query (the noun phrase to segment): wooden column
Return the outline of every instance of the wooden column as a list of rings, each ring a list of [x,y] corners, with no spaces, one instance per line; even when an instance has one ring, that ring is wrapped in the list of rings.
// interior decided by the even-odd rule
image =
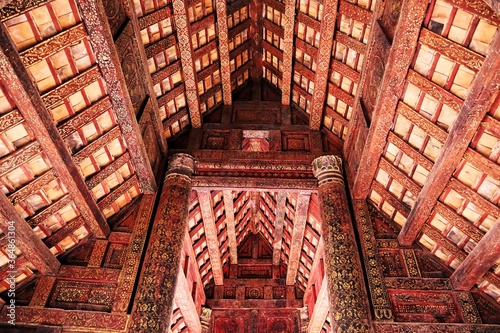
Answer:
[[[120,64],[120,60],[115,47],[113,37],[110,30],[107,17],[101,0],[77,0],[78,5],[88,34],[90,43],[96,56],[97,62],[103,78],[106,84],[106,89],[113,105],[113,110],[116,116],[116,120],[119,126],[124,139],[130,149],[128,149],[136,174],[137,174],[140,188],[143,193],[154,193],[156,190],[156,184],[139,127],[135,116],[134,109],[127,90],[124,75]]]
[[[191,43],[191,35],[186,5],[188,1],[180,0],[173,0],[172,4],[174,12],[174,17],[177,34],[178,45],[181,59],[182,70],[189,113],[191,124],[193,128],[202,128],[202,118],[198,93],[197,88],[197,78],[194,64],[193,51]]]
[[[48,275],[54,275],[59,271],[60,263],[43,242],[34,234],[32,229],[28,224],[16,210],[4,193],[0,191],[0,228],[7,237],[7,250],[11,249],[14,253],[16,247],[20,249],[27,260],[33,264],[41,274]],[[9,265],[9,271],[14,271],[14,267]],[[14,248],[10,248],[11,244],[15,246]],[[9,256],[9,259],[14,259]]]
[[[214,281],[216,285],[222,285],[224,277],[220,252],[220,245],[218,239],[214,215],[211,195],[210,191],[197,190],[198,196],[206,239]]]
[[[18,53],[12,44],[9,35],[2,24],[0,30],[0,43],[2,47],[0,51],[0,80],[3,84],[7,94],[14,100],[26,123],[42,147],[45,154],[50,157],[53,168],[70,194],[91,231],[99,238],[105,237],[109,234],[110,230],[105,218],[92,196],[83,179],[55,125],[52,116],[45,106],[37,89],[22,63]]]
[[[320,39],[317,61],[317,68],[314,80],[314,88],[313,97],[311,105],[310,124],[310,128],[313,130],[320,130],[322,122],[322,117],[326,96],[331,56],[338,4],[338,0],[330,0],[323,3],[324,9],[323,17],[321,22]]]
[[[180,262],[182,244],[187,228],[188,206],[191,193],[191,178],[194,168],[194,159],[188,154],[175,154],[170,159],[167,173],[165,178],[157,211],[155,216],[142,270],[131,316],[132,324],[129,332],[154,333],[164,333],[170,328],[170,318],[173,308],[173,301]]]
[[[322,224],[322,232],[324,243],[326,274],[331,315],[333,319],[333,332],[354,332],[359,333],[372,332],[367,293],[364,286],[361,263],[358,254],[344,183],[342,172],[342,160],[340,156],[329,155],[316,158],[313,162],[313,172],[318,181],[318,193]]]
[[[262,57],[263,53],[262,44],[263,19],[262,12],[263,3],[262,0],[254,0],[250,2],[249,10],[251,23],[250,30],[250,37],[252,41],[251,48],[252,56],[252,60],[253,64],[251,76],[254,79],[259,79],[262,77],[263,69]]]
[[[294,51],[293,42],[294,42],[295,20],[295,8],[296,0],[285,0],[285,12],[282,18],[284,21],[283,55],[283,62],[282,85],[281,89],[282,95],[282,102],[281,102],[283,106],[289,106],[291,98],[291,89],[292,67]]]
[[[317,296],[317,298],[307,330],[307,333],[321,333],[329,310],[328,285],[327,280],[326,282],[326,275],[323,279],[320,290]]]
[[[273,265],[279,265],[281,261],[282,246],[284,226],[284,222],[286,205],[286,192],[278,192],[276,205],[275,220],[274,228],[273,251]]]
[[[179,270],[178,274],[177,283],[175,294],[175,303],[179,308],[181,312],[183,318],[189,332],[190,333],[202,333],[202,328],[199,315],[197,311],[196,306],[191,295],[189,288],[188,282],[182,270]]]
[[[403,91],[406,74],[413,58],[422,24],[428,5],[428,1],[414,0],[403,0],[401,6],[401,15],[396,30],[383,75],[381,86],[372,88],[379,90],[376,104],[374,108],[370,128],[359,163],[352,192],[354,197],[360,199],[366,198],[370,190],[371,184],[377,170],[378,162],[385,146],[387,136],[391,126],[399,99]],[[361,108],[357,108],[358,112],[362,113]],[[364,84],[370,84],[367,80]],[[363,87],[357,89],[362,91]],[[359,114],[359,118],[364,116]],[[351,142],[351,137],[347,141]]]
[[[232,190],[223,190],[223,196],[225,212],[225,218],[228,236],[228,243],[230,255],[230,264],[238,264],[237,246],[236,233],[236,229],[234,211],[234,207],[233,194]]]
[[[422,190],[421,191],[409,216],[399,235],[398,240],[402,246],[410,246],[415,240],[422,226],[425,222],[461,160],[484,117],[492,106],[499,92],[498,87],[500,83],[500,34],[496,34],[483,65],[471,85],[467,96],[457,118],[451,128],[448,136]]]
[[[488,272],[491,267],[497,262],[500,257],[500,218],[497,221],[454,272],[450,278],[454,288],[457,290],[470,290],[481,277]]]
[[[220,66],[222,86],[223,97],[224,105],[232,105],[231,73],[230,62],[230,56],[228,38],[227,15],[227,6],[225,0],[215,0],[215,5],[216,9],[218,33],[219,47],[218,46],[220,61]]]
[[[290,246],[290,251],[286,279],[286,285],[295,285],[296,281],[296,277],[299,266],[302,249],[304,234],[305,229],[310,197],[310,193],[298,193],[297,202],[293,224],[293,231]]]

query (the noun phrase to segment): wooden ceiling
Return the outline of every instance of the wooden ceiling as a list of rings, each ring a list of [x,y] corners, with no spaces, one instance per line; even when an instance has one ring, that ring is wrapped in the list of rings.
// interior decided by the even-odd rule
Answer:
[[[13,0],[1,8],[0,105],[0,225],[15,220],[20,236],[16,251],[17,284],[22,285],[43,274],[56,273],[67,256],[84,250],[93,239],[108,240],[130,211],[138,209],[138,200],[155,192],[162,159],[173,148],[194,149],[189,144],[200,130],[253,130],[300,131],[311,139],[303,162],[316,153],[342,151],[352,198],[368,201],[398,233],[401,246],[421,245],[457,274],[450,275],[456,290],[469,290],[473,285],[500,303],[500,96],[500,53],[499,16],[496,2],[476,0],[387,1],[269,0],[257,1],[191,0],[84,1],[80,0],[31,1]],[[238,248],[251,232],[259,232],[273,250],[273,262],[281,261],[287,264],[285,279],[307,293],[320,239],[317,194],[244,187],[220,190],[195,187],[190,202],[189,239],[184,251],[195,251],[201,288],[218,281],[238,256]],[[252,153],[271,158],[273,141],[248,132],[238,157],[251,160]],[[245,93],[260,77],[268,88],[259,90],[259,117],[248,116],[256,110],[245,110]],[[8,239],[5,231],[0,240],[0,292],[7,290]],[[194,148],[218,151],[220,139]],[[277,107],[276,115],[265,112]],[[231,110],[239,104],[241,112]]]

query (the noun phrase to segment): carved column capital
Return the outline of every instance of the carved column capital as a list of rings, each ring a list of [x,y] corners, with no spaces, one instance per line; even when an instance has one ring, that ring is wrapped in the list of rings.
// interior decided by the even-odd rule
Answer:
[[[168,164],[168,169],[165,177],[176,174],[177,175],[184,175],[190,178],[194,171],[194,159],[191,155],[183,153],[173,154],[169,159]]]
[[[335,155],[325,155],[317,158],[313,160],[312,164],[313,172],[314,176],[318,179],[319,187],[327,183],[335,183],[344,184],[342,169],[342,157]]]

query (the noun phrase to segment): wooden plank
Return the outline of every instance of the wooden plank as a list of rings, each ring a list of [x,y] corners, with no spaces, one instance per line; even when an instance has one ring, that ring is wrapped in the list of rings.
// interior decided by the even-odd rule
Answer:
[[[397,108],[397,113],[400,114],[406,118],[413,124],[414,124],[420,128],[429,135],[434,138],[440,142],[444,143],[447,137],[447,133],[442,129],[432,122],[405,104],[400,102]]]
[[[373,118],[359,163],[359,167],[356,173],[353,188],[353,194],[355,198],[366,198],[369,192],[371,180],[375,177],[379,160],[383,152],[388,133],[392,125],[394,116],[404,84],[406,74],[411,63],[419,35],[420,30],[427,8],[427,3],[416,0],[405,0],[401,5],[401,13],[387,61],[375,107],[373,111]],[[362,86],[357,88],[363,90]],[[357,112],[362,112],[360,108]]]
[[[309,123],[311,130],[320,130],[323,117],[323,111],[327,93],[326,93],[328,85],[330,62],[331,58],[336,19],[337,18],[338,0],[331,1],[325,1],[323,8],[324,13],[320,28],[315,30],[320,32],[320,41],[318,51],[317,64],[317,68],[314,79],[314,88],[313,97],[311,103],[311,107]]]
[[[215,223],[215,219],[212,204],[212,200],[210,191],[196,190],[198,194],[199,204],[200,205],[207,246],[211,264],[214,281],[216,285],[223,285],[224,275],[220,252],[220,245],[217,236],[217,229]]]
[[[101,210],[105,209],[107,207],[117,200],[120,196],[127,192],[129,189],[138,184],[138,179],[136,173],[122,183],[116,188],[114,189],[108,194],[104,197],[98,201],[98,205]]]
[[[273,251],[273,265],[279,265],[281,260],[282,247],[285,212],[286,198],[286,192],[278,192],[275,213],[276,211],[275,218],[274,228]]]
[[[402,152],[414,160],[414,162],[418,164],[427,170],[431,170],[434,164],[424,156],[412,147],[405,141],[400,138],[395,134],[393,132],[389,132],[387,140],[395,146]]]
[[[449,183],[449,187],[467,200],[474,203],[478,207],[485,212],[486,212],[492,216],[497,219],[500,218],[500,212],[498,209],[498,207],[480,195],[469,187],[465,185],[458,180],[454,178],[452,178]]]
[[[231,74],[229,52],[228,26],[227,25],[227,8],[226,1],[222,0],[216,0],[215,5],[217,18],[218,38],[218,48],[219,52],[222,87],[224,105],[231,105],[232,103]]]
[[[27,198],[28,196],[41,190],[41,189],[52,181],[56,179],[56,175],[53,169],[46,171],[43,175],[36,178],[31,182],[14,192],[7,196],[14,206],[21,201]]]
[[[156,190],[156,182],[148,157],[147,152],[128,91],[124,75],[121,69],[121,62],[118,55],[112,34],[107,25],[101,23],[109,21],[101,1],[97,0],[77,0],[78,7],[89,36],[89,40],[94,52],[101,71],[103,79],[106,84],[106,88],[113,106],[113,110],[116,116],[116,120],[121,130],[124,139],[129,147],[134,147],[134,149],[129,150],[133,166],[137,175],[140,189],[142,193],[154,193]]]
[[[327,316],[329,312],[329,302],[328,295],[327,280],[326,276],[325,276],[321,285],[313,311],[307,329],[307,333],[321,333]]]
[[[434,166],[429,175],[425,184],[416,201],[415,205],[398,237],[400,244],[407,247],[412,244],[423,225],[461,160],[484,117],[490,109],[499,91],[497,87],[500,83],[500,35],[496,35],[490,46],[490,50],[483,66],[476,76],[469,89],[469,93],[457,118],[451,128],[446,141],[443,146]]]
[[[230,258],[231,264],[237,264],[238,262],[237,248],[236,235],[236,231],[235,227],[236,227],[234,210],[233,193],[231,190],[225,189],[223,192],[223,196],[226,221],[226,224],[228,236]]]
[[[13,110],[1,116],[0,117],[0,132],[4,132],[13,127],[19,124],[24,120],[19,110]]]
[[[405,174],[395,166],[389,162],[384,158],[380,159],[379,167],[385,171],[393,178],[397,181],[406,189],[412,193],[412,194],[417,195],[420,193],[421,187],[415,181],[411,179]]]
[[[101,171],[94,175],[85,182],[88,188],[92,189],[108,177],[115,172],[121,167],[130,161],[130,155],[126,152],[118,158],[109,164],[103,169]]]
[[[200,320],[200,316],[197,311],[196,305],[193,300],[188,281],[182,270],[179,270],[177,280],[175,291],[174,299],[175,303],[179,308],[187,328],[190,333],[201,333],[202,329]]]
[[[15,260],[15,247],[19,248],[23,254],[36,268],[41,274],[48,275],[55,275],[58,271],[60,267],[60,263],[40,239],[36,236],[31,228],[16,210],[4,193],[0,191],[0,228],[7,237],[8,241],[7,250],[10,259]],[[9,261],[8,266],[13,270],[15,264]],[[14,248],[10,247],[15,244]]]
[[[303,240],[309,206],[311,193],[298,193],[297,202],[295,209],[295,216],[293,222],[293,229],[292,238],[290,244],[290,251],[287,268],[286,279],[286,285],[295,285],[296,281],[296,278],[299,266]]]
[[[456,290],[470,290],[479,279],[488,272],[491,267],[495,264],[500,256],[500,242],[498,241],[500,238],[500,220],[497,220],[492,227],[469,254],[455,271],[450,278],[453,285]]]

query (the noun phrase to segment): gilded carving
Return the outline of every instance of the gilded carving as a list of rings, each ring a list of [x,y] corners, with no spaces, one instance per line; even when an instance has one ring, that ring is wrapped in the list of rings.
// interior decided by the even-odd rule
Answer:
[[[21,114],[18,110],[14,110],[0,117],[0,132],[3,132],[16,125],[22,122],[24,119]]]
[[[102,99],[96,103],[91,105],[90,107],[74,116],[63,123],[57,128],[62,138],[65,138],[80,128],[84,125],[90,122],[105,112],[111,109],[112,105],[108,97],[107,96]]]
[[[467,291],[457,291],[455,294],[465,323],[480,324],[482,323],[482,321],[472,295]]]

